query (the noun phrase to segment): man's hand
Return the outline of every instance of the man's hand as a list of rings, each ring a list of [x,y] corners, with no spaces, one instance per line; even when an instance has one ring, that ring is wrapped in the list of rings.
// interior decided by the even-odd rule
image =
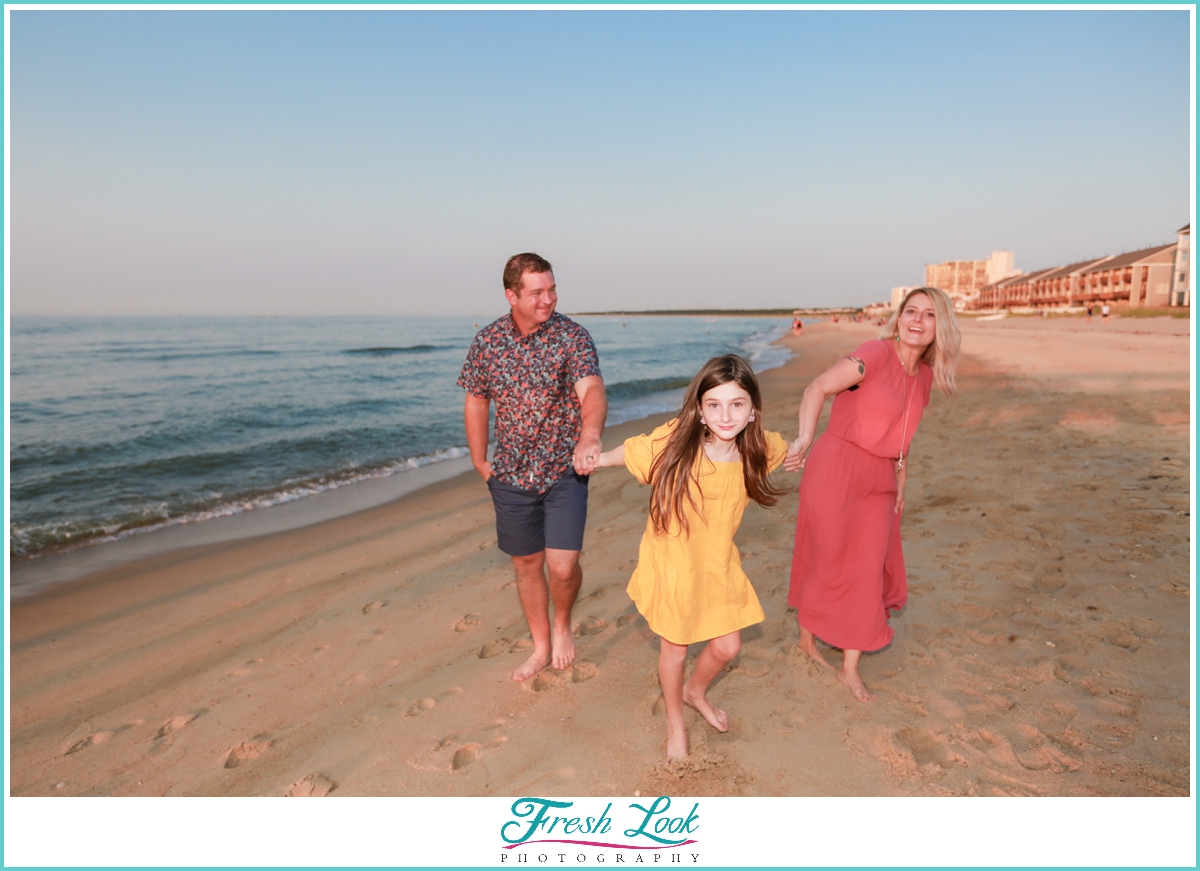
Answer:
[[[465,397],[464,410],[464,420],[465,432],[473,465],[476,470],[483,478],[485,482],[492,476],[491,465],[487,458],[489,411],[490,399],[473,395],[468,392]]]
[[[574,451],[573,462],[576,473],[582,475],[590,475],[598,466],[599,457],[602,451],[600,438],[593,438],[587,439],[581,438]]]
[[[603,381],[599,375],[582,377],[574,386],[581,405],[581,434],[573,455],[573,463],[576,474],[589,475],[596,469],[601,451],[600,434],[604,426],[607,410],[606,394]]]

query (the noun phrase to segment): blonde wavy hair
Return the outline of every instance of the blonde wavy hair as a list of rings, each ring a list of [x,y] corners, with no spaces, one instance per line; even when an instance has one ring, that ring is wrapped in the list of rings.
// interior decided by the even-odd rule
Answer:
[[[898,323],[899,317],[912,297],[923,293],[933,305],[935,314],[935,338],[922,354],[921,360],[932,368],[935,381],[946,396],[952,396],[956,391],[955,372],[961,344],[961,335],[955,319],[953,303],[944,291],[930,287],[919,287],[908,292],[880,334],[880,340],[895,340],[899,335]]]

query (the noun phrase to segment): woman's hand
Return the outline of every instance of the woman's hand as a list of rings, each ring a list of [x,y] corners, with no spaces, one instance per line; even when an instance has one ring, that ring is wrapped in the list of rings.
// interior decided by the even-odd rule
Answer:
[[[905,458],[905,466],[898,467],[896,472],[897,492],[897,496],[894,509],[894,513],[899,514],[903,512],[905,505],[905,490],[907,474],[907,458]]]
[[[789,445],[789,448],[785,456],[783,464],[784,469],[791,472],[799,471],[804,468],[807,452],[811,444],[811,440],[806,440],[801,436]]]

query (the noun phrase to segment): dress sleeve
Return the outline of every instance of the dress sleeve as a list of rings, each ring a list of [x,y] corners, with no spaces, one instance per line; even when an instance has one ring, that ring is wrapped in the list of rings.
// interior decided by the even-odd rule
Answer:
[[[788,449],[788,444],[779,433],[771,431],[765,431],[764,434],[767,446],[768,460],[768,469],[772,471],[776,469],[782,464]]]
[[[651,466],[655,457],[665,448],[675,421],[672,421],[666,425],[657,428],[649,435],[644,434],[627,439],[624,443],[625,450],[624,461],[627,468],[640,482],[649,484]]]
[[[927,407],[930,401],[932,384],[933,384],[933,375],[932,368],[927,365],[923,364],[924,372],[923,399],[922,408]]]

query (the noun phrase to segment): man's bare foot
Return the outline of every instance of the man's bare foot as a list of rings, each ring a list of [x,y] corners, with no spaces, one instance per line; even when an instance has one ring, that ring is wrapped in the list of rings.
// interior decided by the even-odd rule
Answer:
[[[693,694],[685,684],[682,696],[684,702],[699,712],[707,722],[720,732],[728,732],[728,717],[725,711],[716,707],[709,703],[705,696]]]
[[[686,758],[688,755],[688,741],[686,729],[682,727],[678,730],[674,729],[668,724],[667,755],[668,758]]]
[[[576,655],[575,643],[569,627],[565,629],[555,627],[552,633],[552,649],[551,664],[556,669],[563,669],[572,664]]]
[[[549,664],[550,658],[548,654],[535,652],[518,668],[512,673],[511,680],[515,682],[522,682],[534,676]]]
[[[876,700],[877,696],[869,691],[856,670],[847,673],[846,669],[841,669],[838,674],[838,681],[849,687],[856,698],[861,702],[871,702]]]
[[[802,636],[797,646],[804,653],[811,659],[824,668],[832,670],[835,667],[825,659],[817,647],[815,640],[810,634],[807,639]]]

